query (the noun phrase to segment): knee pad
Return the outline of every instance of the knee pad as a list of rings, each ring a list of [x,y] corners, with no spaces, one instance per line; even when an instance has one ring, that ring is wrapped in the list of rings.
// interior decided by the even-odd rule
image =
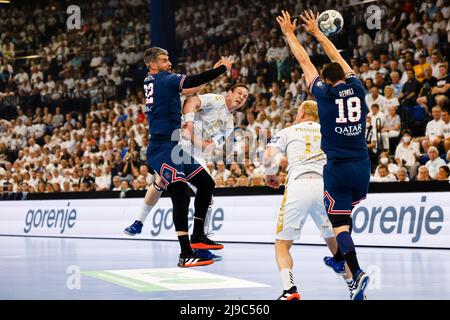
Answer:
[[[188,217],[190,198],[189,189],[188,185],[184,182],[176,182],[169,185],[167,189],[170,194],[173,206],[173,219],[176,231],[188,231]]]
[[[335,228],[347,225],[350,226],[350,231],[352,227],[352,219],[350,215],[339,215],[329,214],[328,216],[333,228]]]

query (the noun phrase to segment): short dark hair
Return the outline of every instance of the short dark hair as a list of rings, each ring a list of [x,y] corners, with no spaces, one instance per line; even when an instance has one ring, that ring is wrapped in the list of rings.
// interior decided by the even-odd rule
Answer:
[[[168,55],[168,51],[164,49],[157,47],[154,47],[147,49],[144,54],[144,63],[146,64],[156,61],[159,55],[163,54]]]
[[[344,71],[342,67],[339,63],[335,62],[331,62],[333,63],[328,64],[323,70],[322,74],[324,79],[327,80],[331,81],[333,84],[341,80],[345,80],[345,75]]]
[[[235,89],[241,87],[247,89],[248,92],[249,90],[248,86],[242,83],[237,83],[229,87],[228,91],[234,92]]]

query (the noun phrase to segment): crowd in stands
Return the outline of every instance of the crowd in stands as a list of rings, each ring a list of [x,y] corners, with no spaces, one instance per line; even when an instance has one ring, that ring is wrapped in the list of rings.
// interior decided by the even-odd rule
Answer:
[[[208,168],[218,187],[265,186],[265,174],[260,155],[269,139],[280,130],[293,124],[298,105],[306,99],[312,99],[297,62],[293,59],[274,18],[283,8],[298,13],[307,7],[317,11],[332,8],[342,13],[345,21],[344,31],[334,39],[358,76],[364,81],[368,109],[366,136],[374,182],[449,180],[450,140],[448,51],[450,34],[450,4],[448,0],[402,1],[377,1],[381,11],[380,29],[368,29],[367,24],[366,5],[348,5],[355,1],[274,1],[210,1],[180,1],[175,14],[180,57],[174,71],[193,74],[211,67],[222,56],[234,55],[235,64],[231,71],[203,88],[200,93],[224,93],[231,84],[241,82],[249,86],[250,96],[245,106],[235,113],[236,134],[233,149],[234,160],[226,161],[223,150],[216,150],[208,160]],[[150,43],[150,27],[147,3],[143,0],[113,1],[80,3],[83,14],[81,30],[66,30],[65,2],[52,2],[45,7],[38,5],[9,6],[0,11],[0,170],[0,192],[29,192],[114,191],[143,190],[155,179],[146,164],[146,149],[148,141],[148,126],[141,82],[147,70],[142,62],[143,53]],[[319,45],[300,25],[297,35],[320,71],[328,61]],[[279,175],[282,184],[286,179],[287,159],[278,157]]]

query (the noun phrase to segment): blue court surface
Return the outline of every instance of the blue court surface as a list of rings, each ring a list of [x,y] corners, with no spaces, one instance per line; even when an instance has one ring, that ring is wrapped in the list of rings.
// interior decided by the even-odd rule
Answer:
[[[225,243],[225,249],[215,253],[222,255],[223,260],[206,267],[183,269],[176,267],[179,248],[177,242],[166,241],[111,240],[23,237],[0,237],[0,299],[132,299],[155,300],[188,299],[211,300],[272,300],[277,298],[283,290],[274,257],[274,247],[268,244],[253,244]],[[358,258],[366,272],[372,275],[372,281],[367,292],[368,300],[387,299],[450,299],[450,250],[373,248],[358,248]],[[322,257],[329,254],[326,247],[295,245],[292,249],[295,265],[294,270],[296,283],[304,300],[327,299],[348,300],[348,290],[342,278],[335,274],[323,264]]]

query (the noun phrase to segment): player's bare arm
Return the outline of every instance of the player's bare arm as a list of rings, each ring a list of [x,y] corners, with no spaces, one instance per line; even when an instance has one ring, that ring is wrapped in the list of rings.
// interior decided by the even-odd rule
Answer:
[[[266,185],[270,186],[270,187],[278,189],[280,185],[279,182],[278,176],[276,174],[277,168],[274,168],[274,158],[278,151],[276,147],[268,146],[264,153],[263,162],[265,168],[266,174]]]
[[[314,14],[310,9],[309,12],[305,10],[303,15],[300,15],[300,17],[304,23],[306,31],[315,37],[331,61],[339,63],[344,70],[345,74],[354,72],[352,68],[348,64],[331,41],[330,41],[326,35],[321,32],[318,26],[318,21],[319,13],[317,13],[315,17]]]
[[[205,149],[210,146],[213,142],[210,140],[204,141],[194,135],[194,123],[195,113],[199,111],[201,107],[201,99],[197,96],[188,97],[184,103],[182,112],[184,116],[185,122],[183,128],[183,136],[192,142],[195,146],[200,148]]]
[[[205,85],[200,85],[202,86],[194,87],[196,88],[184,89],[182,91],[182,95],[184,96],[188,96],[193,95],[197,93],[203,88],[204,88]]]
[[[293,54],[299,63],[305,75],[305,80],[308,86],[315,77],[318,76],[318,72],[316,68],[311,61],[305,49],[300,43],[295,35],[297,19],[291,22],[291,18],[289,12],[285,11],[282,11],[282,15],[277,17],[276,19],[280,26],[282,31],[286,38],[289,46]]]

